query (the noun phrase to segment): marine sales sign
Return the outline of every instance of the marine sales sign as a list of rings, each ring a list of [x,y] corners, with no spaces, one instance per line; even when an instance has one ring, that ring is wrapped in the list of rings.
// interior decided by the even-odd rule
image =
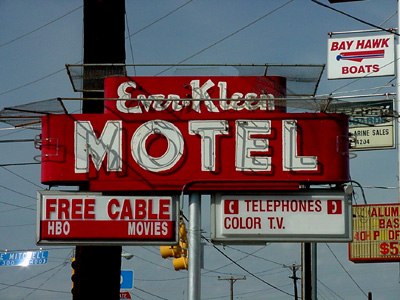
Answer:
[[[212,205],[212,239],[217,242],[228,243],[241,243],[245,242],[258,243],[264,243],[270,241],[347,241],[351,240],[351,198],[343,192],[339,192],[323,190],[317,190],[305,193],[300,192],[281,194],[218,194],[214,197]]]
[[[318,183],[341,183],[349,180],[348,157],[348,118],[342,114],[310,113],[286,113],[284,100],[285,94],[285,79],[281,77],[251,76],[209,76],[178,77],[111,77],[105,79],[105,114],[48,115],[42,119],[42,182],[46,184],[61,184],[68,185],[86,182],[91,191],[170,191],[195,190],[204,191],[298,189],[301,184]]]
[[[38,244],[56,243],[91,244],[149,244],[156,243],[171,244],[177,242],[178,198],[169,196],[104,196],[98,193],[78,192],[40,191],[38,195],[38,209],[37,240]]]
[[[373,36],[368,36],[344,38],[332,38],[328,40],[328,55],[327,59],[328,65],[328,79],[358,78],[363,77],[385,76],[394,75],[394,35],[375,35]]]

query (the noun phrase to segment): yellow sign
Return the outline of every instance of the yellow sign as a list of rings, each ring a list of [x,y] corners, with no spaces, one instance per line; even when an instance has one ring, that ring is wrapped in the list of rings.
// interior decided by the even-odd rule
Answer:
[[[353,241],[349,245],[349,259],[354,262],[387,262],[400,261],[400,203],[394,204],[366,205],[353,205]]]

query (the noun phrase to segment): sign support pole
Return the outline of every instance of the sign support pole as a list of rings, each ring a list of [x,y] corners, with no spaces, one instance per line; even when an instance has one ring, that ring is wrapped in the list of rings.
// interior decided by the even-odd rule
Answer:
[[[303,286],[302,293],[302,299],[317,300],[317,243],[313,242],[308,242],[306,243],[302,243],[302,288]]]
[[[400,73],[400,64],[398,60],[399,60],[400,52],[400,42],[399,40],[400,36],[397,36],[397,41],[395,45],[395,67],[396,73],[395,71],[396,81],[396,98],[394,108],[395,106],[395,111],[397,112],[396,121],[396,144],[398,157],[397,161],[398,169],[398,184],[397,188],[398,200],[400,203],[400,189],[399,191],[400,185],[400,125],[399,121],[400,121],[399,115],[400,109],[400,77],[399,79]],[[398,35],[400,31],[399,25],[400,27],[400,14],[398,14],[398,18],[397,22],[398,26],[397,33]],[[398,6],[397,8],[399,12],[400,6],[400,2],[398,1],[397,0]]]
[[[188,300],[201,300],[201,201],[201,195],[198,193],[191,193],[189,196],[189,247],[188,252],[189,258],[188,275]]]

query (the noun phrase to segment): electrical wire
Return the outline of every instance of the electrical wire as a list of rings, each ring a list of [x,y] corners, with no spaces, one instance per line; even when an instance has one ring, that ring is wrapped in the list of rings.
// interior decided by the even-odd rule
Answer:
[[[326,246],[334,257],[344,271],[349,277],[361,292],[367,297],[368,297],[367,293],[365,292],[364,291],[356,281],[346,269],[342,263],[340,261],[333,251],[327,243],[325,243]]]
[[[24,197],[31,199],[36,200],[36,198],[29,195],[25,194],[13,189],[7,187],[2,185],[0,185],[0,188],[2,188],[6,190],[10,191]]]
[[[199,53],[193,56],[188,58],[189,59],[199,54],[201,53]],[[204,51],[212,47],[212,46],[208,48],[204,50]],[[159,298],[162,299],[166,299],[164,298]],[[132,35],[135,34],[134,32]],[[191,2],[190,0],[189,2]],[[2,95],[1,93],[0,95]],[[139,259],[141,259],[140,257]],[[315,2],[315,1],[314,0],[314,2]],[[0,46],[1,46],[1,45],[0,44]],[[202,50],[202,52],[203,52],[203,51]]]
[[[61,16],[55,19],[28,32],[10,40],[6,42],[0,44],[0,48],[10,44],[21,39],[50,25],[73,13],[83,7],[83,5],[82,5],[78,7],[77,7]]]
[[[30,180],[26,178],[21,175],[17,174],[17,173],[10,170],[4,166],[0,165],[0,169],[1,168],[6,171],[10,173],[24,181],[29,183],[36,187],[38,187],[40,189],[44,189],[44,187],[37,184]]]
[[[44,274],[54,270],[60,267],[60,266],[64,266],[66,264],[65,260],[63,263],[59,264],[54,267],[44,271],[36,274],[33,276],[27,278],[16,283],[12,284],[10,284],[0,283],[1,285],[5,285],[5,287],[1,288],[0,287],[0,291],[6,290],[7,289],[11,287],[21,287],[23,286],[19,286],[20,284],[28,281]],[[24,288],[35,289],[33,288],[27,287],[22,287]],[[44,289],[40,289],[38,290],[42,290]],[[58,292],[60,291],[55,291]]]
[[[42,248],[42,247],[38,249],[39,248],[17,249],[0,249],[0,252],[18,252],[35,251],[54,250],[73,250],[71,249],[72,245],[71,247],[50,247]],[[64,257],[64,261],[66,260]],[[72,256],[67,256],[70,257]]]
[[[35,224],[37,223],[29,223],[27,224],[22,224],[6,225],[0,225],[0,228],[4,228],[17,227],[33,226],[37,225]]]
[[[141,297],[134,292],[131,293],[135,296],[133,297],[137,297],[134,299],[138,298],[136,299],[145,300],[147,299]]]
[[[35,211],[37,210],[35,208],[31,208],[31,206],[35,206],[36,205],[23,206],[19,205],[6,202],[2,201],[0,201],[0,203],[11,206],[21,209],[25,209]]]
[[[152,22],[147,25],[136,31],[131,34],[129,34],[127,38],[129,38],[143,31],[159,22],[164,19],[170,16],[187,5],[193,1],[194,0],[189,0],[176,8],[170,11],[166,14],[158,18]]]
[[[248,28],[262,20],[267,17],[273,14],[283,8],[295,0],[290,0],[276,8],[268,12],[249,23],[233,32],[229,34],[208,46],[200,50],[180,61],[176,64],[181,64],[206,51],[228,39],[242,31]],[[164,73],[172,68],[173,67],[169,67],[156,74],[156,76]]]
[[[347,13],[337,9],[325,4],[320,2],[316,0],[311,0],[311,2],[312,2],[319,5],[329,9],[346,16],[352,19],[364,24],[383,31],[388,32],[397,36],[399,36],[400,35],[393,30],[384,28],[380,26],[366,21]]]
[[[321,280],[317,279],[317,281],[329,291],[338,298],[342,300],[346,300],[338,294],[327,285],[323,282]]]
[[[165,300],[169,300],[169,299],[162,297],[150,292],[144,290],[136,286],[135,285],[135,290],[141,291],[141,292],[151,296],[155,297],[159,299]]]
[[[266,261],[271,263],[276,264],[282,267],[283,266],[285,266],[285,264],[284,264],[267,259],[268,258],[258,256],[253,254],[254,253],[249,253],[245,251],[238,249],[234,247],[230,246],[227,245],[226,247],[242,253],[251,255],[253,257]]]
[[[157,264],[150,260],[142,258],[142,257],[135,255],[135,258],[137,258],[141,260],[156,266],[162,268],[164,268],[170,270],[170,268],[159,264]]]
[[[48,289],[38,288],[35,290],[40,291],[51,292],[55,293],[70,294],[70,292],[68,291],[64,291]],[[4,285],[8,287],[5,288],[12,287],[14,287],[26,289],[36,289],[31,287],[19,285],[9,285],[5,283],[1,283],[0,281],[0,285]],[[0,287],[0,291],[2,290]]]
[[[244,271],[251,276],[262,282],[267,285],[274,289],[283,293],[289,296],[293,297],[294,295],[291,294],[272,284],[266,281],[260,277],[256,275],[257,274],[251,272],[247,269],[241,265],[231,258],[216,246],[210,242],[205,236],[201,237],[211,244],[216,251],[217,251],[227,259],[233,263],[235,265]]]
[[[210,241],[210,240],[203,235],[201,235],[201,238],[208,242],[210,245],[222,255],[230,261],[235,265],[253,277],[257,279],[267,285],[281,292],[290,296],[294,296],[293,295],[268,282],[264,280],[260,277],[254,273],[251,272],[245,268],[236,261],[231,258]],[[188,220],[188,219],[183,213],[182,216],[187,222]]]
[[[0,92],[0,96],[13,92],[26,87],[32,85],[41,81],[48,78],[53,76],[66,70],[64,66],[63,68],[51,73],[34,80],[21,85],[4,91],[2,92]]]
[[[234,261],[238,262],[247,258],[253,255],[261,250],[265,248],[266,247],[262,247],[257,249],[251,253],[245,253],[246,255]],[[211,272],[215,272],[221,269],[229,266],[233,264],[233,262],[229,263],[231,264],[228,264],[221,266],[217,268],[212,269]]]
[[[32,81],[23,84],[13,88],[0,92],[0,96],[13,92],[31,85],[36,83],[53,76],[65,70],[65,68],[63,68],[56,71]],[[194,0],[189,0],[191,1],[188,1],[182,5],[172,10],[165,15],[161,17],[147,25],[143,27],[137,31],[129,35],[127,38],[129,38],[137,34],[162,20],[171,15],[193,1]],[[17,40],[46,26],[51,24],[58,20],[59,19],[57,19],[44,25],[33,31],[13,40]],[[80,6],[60,18],[61,18],[83,7],[84,6]],[[13,41],[10,41],[2,45],[5,45],[12,42]],[[132,49],[131,52],[133,53]]]
[[[183,280],[188,278],[187,276],[181,277],[177,277],[165,279],[145,279],[135,276],[135,281],[144,282],[163,282],[172,281]]]
[[[354,183],[355,184],[360,188],[362,195],[362,196],[364,203],[365,204],[367,205],[368,204],[366,198],[364,190],[362,185],[358,182],[354,180],[350,180],[350,183]]]
[[[40,284],[35,288],[30,291],[27,295],[20,299],[23,300],[25,299],[34,293],[40,290],[42,286],[43,286],[58,273],[63,269],[64,269],[67,264],[67,262],[63,262],[65,263],[57,269],[52,273]]]
[[[131,39],[129,23],[127,13],[125,10],[125,20],[126,26],[128,33],[128,37],[130,50],[132,63],[134,65],[133,70],[133,75],[136,76],[136,71],[134,55],[132,43],[132,39]]]

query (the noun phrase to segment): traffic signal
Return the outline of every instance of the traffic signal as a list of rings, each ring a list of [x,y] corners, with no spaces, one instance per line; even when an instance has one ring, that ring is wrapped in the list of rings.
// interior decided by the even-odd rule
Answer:
[[[163,258],[174,257],[172,262],[175,270],[179,270],[188,269],[188,250],[187,233],[185,223],[181,217],[179,225],[179,244],[177,245],[164,246],[160,246],[160,253]]]
[[[72,283],[71,293],[74,295],[77,295],[78,293],[79,281],[78,277],[79,272],[78,267],[78,262],[77,262],[75,257],[74,256],[71,260],[72,273],[71,277]]]

